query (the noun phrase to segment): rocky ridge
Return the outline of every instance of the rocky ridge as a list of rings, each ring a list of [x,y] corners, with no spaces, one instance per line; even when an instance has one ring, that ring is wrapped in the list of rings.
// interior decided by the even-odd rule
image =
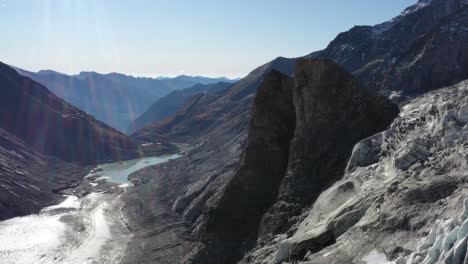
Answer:
[[[356,26],[346,32],[340,34],[322,51],[308,56],[330,58],[342,65],[361,80],[368,88],[379,91],[398,101],[404,101],[413,97],[434,89],[455,84],[468,78],[468,50],[465,44],[468,39],[468,3],[464,0],[420,0],[417,4],[408,8],[401,14],[391,21],[373,26]]]
[[[228,83],[218,82],[220,83],[208,84],[199,84],[185,89],[174,91],[165,96],[160,98],[150,106],[147,110],[131,123],[126,132],[130,134],[151,125],[152,124],[163,120],[171,116],[178,111],[188,98],[201,93],[219,93],[227,89],[232,86],[232,83]]]

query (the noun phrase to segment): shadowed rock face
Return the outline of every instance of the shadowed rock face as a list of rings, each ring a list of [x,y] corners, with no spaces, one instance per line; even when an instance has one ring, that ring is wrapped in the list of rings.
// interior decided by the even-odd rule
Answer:
[[[293,92],[294,80],[276,71],[271,71],[265,78],[259,88],[254,101],[253,115],[250,124],[247,146],[241,158],[238,170],[226,188],[216,207],[211,211],[206,227],[201,239],[209,244],[206,245],[214,249],[207,256],[207,263],[217,263],[232,262],[238,257],[240,242],[255,232],[262,215],[272,203],[277,195],[277,191],[286,170],[289,150],[289,143],[293,135],[295,123],[295,113],[293,103]],[[223,246],[222,251],[217,247]]]
[[[383,97],[366,91],[353,76],[333,62],[326,60],[302,60],[298,62],[295,75],[296,83],[294,94],[294,101],[297,120],[294,137],[291,143],[288,169],[279,191],[278,200],[271,210],[265,215],[261,228],[262,236],[268,236],[287,229],[290,218],[299,214],[304,207],[308,205],[327,187],[342,176],[354,145],[360,140],[385,129],[398,114],[398,108]]]
[[[287,220],[313,201],[323,189],[338,179],[342,175],[355,143],[386,128],[398,113],[398,108],[383,97],[368,92],[362,88],[357,80],[331,60],[300,60],[296,66],[295,83],[287,77],[272,71],[265,79],[256,96],[247,145],[235,174],[206,216],[206,221],[201,232],[201,240],[205,245],[194,253],[192,261],[196,263],[234,263],[256,238],[260,223],[261,240],[267,234],[273,234],[288,226]],[[271,205],[272,206],[261,222],[261,217]]]

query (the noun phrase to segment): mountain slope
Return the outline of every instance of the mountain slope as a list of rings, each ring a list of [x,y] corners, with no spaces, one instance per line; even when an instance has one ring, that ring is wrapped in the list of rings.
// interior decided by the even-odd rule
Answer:
[[[66,103],[53,94],[45,87],[26,77],[20,76],[15,70],[4,64],[0,63],[0,85],[2,92],[0,99],[0,127],[21,139],[38,151],[47,155],[55,156],[66,161],[74,161],[86,163],[92,163],[110,160],[119,160],[139,156],[137,146],[126,136],[95,119],[91,116]]]
[[[57,193],[63,189],[77,185],[87,172],[82,166],[65,162],[53,157],[46,156],[34,150],[20,139],[0,128],[0,220],[36,213],[44,207],[59,201],[63,197]]]
[[[81,72],[80,74],[72,76],[49,70],[40,71],[36,73],[23,70],[17,69],[19,73],[32,79],[44,85],[60,98],[86,112],[90,113],[98,119],[119,130],[125,132],[131,122],[144,112],[153,103],[159,98],[173,91],[189,87],[199,83],[213,83],[225,78],[208,78],[184,76],[164,79],[140,78],[117,73],[101,74],[94,72]]]
[[[356,76],[371,89],[377,90],[389,96],[400,97],[395,100],[402,100],[441,87],[454,84],[468,78],[468,48],[465,44],[468,40],[468,3],[464,0],[421,0],[415,5],[410,7],[391,21],[374,26],[357,26],[346,32],[339,34],[319,56],[332,59],[342,65]]]
[[[201,93],[217,93],[222,91],[228,88],[233,85],[230,83],[221,83],[207,84],[198,84],[192,87],[172,92],[165,96],[160,98],[154,103],[141,115],[131,123],[126,132],[130,134],[145,127],[162,120],[172,115],[178,111],[188,98],[196,94]]]

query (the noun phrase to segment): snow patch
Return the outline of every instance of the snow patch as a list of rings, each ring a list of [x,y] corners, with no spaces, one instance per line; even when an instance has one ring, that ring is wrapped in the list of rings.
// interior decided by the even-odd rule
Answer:
[[[58,248],[62,242],[61,239],[65,232],[66,228],[65,224],[59,220],[62,215],[56,215],[52,216],[46,215],[30,215],[32,216],[20,217],[0,222],[0,241],[3,241],[0,246],[0,263],[7,264],[19,264],[42,263],[54,263],[54,261],[46,256],[51,256]]]
[[[131,186],[129,183],[123,183],[125,184],[121,184],[120,183],[119,188],[127,188]]]
[[[373,251],[369,253],[370,254],[363,258],[363,261],[367,264],[393,264],[396,262],[391,262],[387,260],[387,258],[385,254],[377,251],[378,250],[373,250]]]
[[[80,207],[80,202],[78,198],[79,197],[65,195],[66,199],[62,202],[59,204],[48,207],[43,209],[42,211],[48,211],[58,209],[79,209]]]

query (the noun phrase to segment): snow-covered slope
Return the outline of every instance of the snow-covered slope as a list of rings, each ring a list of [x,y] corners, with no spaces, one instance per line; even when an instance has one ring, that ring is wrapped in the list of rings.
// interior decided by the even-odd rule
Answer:
[[[466,218],[468,170],[468,80],[451,87],[445,88],[423,95],[403,107],[401,113],[388,130],[361,141],[355,146],[343,179],[321,194],[310,210],[302,215],[303,220],[283,235],[279,235],[270,243],[257,248],[243,259],[245,263],[353,263],[465,263],[468,222]],[[325,245],[321,243],[324,239],[331,242]],[[465,206],[465,213],[459,216]]]

